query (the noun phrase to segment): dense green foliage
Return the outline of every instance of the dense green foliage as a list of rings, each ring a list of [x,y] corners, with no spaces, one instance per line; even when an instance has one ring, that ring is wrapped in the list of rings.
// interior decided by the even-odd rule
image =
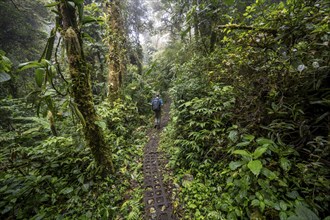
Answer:
[[[175,181],[181,186],[178,192],[178,213],[185,219],[321,219],[329,216],[329,68],[329,5],[324,1],[289,1],[276,4],[265,4],[262,0],[247,7],[241,23],[224,25],[219,20],[217,34],[219,38],[213,52],[199,49],[201,44],[203,48],[210,44],[208,40],[199,40],[195,46],[190,43],[177,48],[177,52],[170,55],[176,58],[175,64],[163,62],[175,77],[171,91],[173,102],[172,114],[173,120],[163,144],[167,148],[172,145],[170,165],[175,169]],[[232,21],[239,21],[232,17]]]
[[[142,181],[141,170],[141,159],[143,146],[145,142],[144,127],[134,128],[141,123],[141,118],[137,114],[134,104],[127,106],[121,102],[115,103],[115,108],[111,109],[107,103],[102,103],[98,108],[99,114],[103,116],[99,124],[104,130],[108,144],[112,145],[114,152],[114,160],[118,171],[116,175],[104,178],[97,167],[89,149],[85,147],[80,136],[71,134],[82,128],[73,124],[69,115],[62,122],[66,126],[59,130],[60,136],[54,138],[50,134],[49,124],[45,119],[28,116],[34,111],[26,112],[26,107],[20,100],[8,100],[1,103],[10,112],[9,123],[15,130],[5,132],[1,130],[1,191],[1,215],[3,219],[14,217],[20,219],[30,216],[34,219],[63,217],[68,219],[77,218],[88,219],[92,217],[105,219],[126,216],[131,212],[139,216],[141,206],[136,204],[140,200],[142,195],[138,188],[134,189]],[[131,201],[125,203],[124,196]],[[8,106],[15,106],[14,110]],[[113,131],[109,133],[108,127]],[[127,121],[131,121],[128,127]]]
[[[127,69],[117,99],[111,102],[107,99],[108,47],[109,33],[105,21],[105,1],[67,0],[66,5],[77,15],[82,37],[84,58],[91,73],[91,84],[97,117],[95,124],[102,130],[107,146],[111,148],[115,173],[107,175],[96,162],[83,137],[84,118],[71,94],[73,89],[65,54],[68,47],[60,35],[63,24],[59,23],[58,1],[18,1],[1,0],[0,5],[1,23],[0,44],[0,207],[0,219],[143,219],[142,186],[142,162],[147,126],[152,120],[149,102],[154,93],[169,94],[172,100],[171,120],[162,137],[161,146],[169,157],[168,170],[174,171],[165,175],[166,182],[174,186],[172,198],[175,214],[181,219],[329,219],[330,181],[329,164],[330,141],[329,40],[329,2],[324,0],[310,1],[297,0],[267,1],[162,0],[158,3],[152,2],[152,7],[165,15],[161,17],[164,24],[159,31],[167,31],[170,44],[159,52],[152,44],[146,60],[152,61],[142,69],[143,55],[139,39],[141,32],[151,25],[142,0],[124,1],[121,10],[127,41],[120,52],[125,54]],[[51,27],[46,25],[46,18],[53,21]],[[48,12],[39,2],[47,3]]]
[[[116,172],[111,175],[106,175],[94,158],[83,137],[83,127],[84,119],[75,102],[70,96],[72,83],[69,76],[63,41],[54,33],[61,28],[57,22],[48,35],[42,35],[44,44],[40,44],[38,36],[33,35],[29,25],[23,25],[28,20],[33,23],[44,22],[42,18],[31,18],[14,7],[29,6],[26,13],[31,12],[34,7],[36,12],[47,10],[38,2],[26,1],[25,3],[15,5],[11,3],[6,8],[12,7],[24,27],[20,29],[20,25],[8,24],[7,27],[13,27],[29,35],[28,37],[14,33],[15,37],[21,36],[22,40],[30,39],[28,44],[24,45],[33,55],[32,57],[12,46],[19,43],[16,38],[12,39],[3,38],[2,44],[8,42],[8,47],[0,47],[6,52],[0,51],[0,76],[1,96],[5,98],[0,101],[0,196],[0,219],[7,219],[121,219],[142,219],[142,213],[142,159],[143,147],[147,140],[145,134],[150,111],[146,106],[151,94],[151,87],[139,73],[140,64],[130,65],[120,98],[111,103],[106,100],[106,58],[107,49],[102,41],[105,35],[101,2],[93,2],[85,7],[84,17],[79,10],[79,23],[83,25],[84,47],[85,56],[92,74],[92,87],[98,118],[95,124],[102,129],[107,146],[111,147]],[[83,1],[70,1],[69,4],[76,9],[82,9]],[[22,98],[13,98],[9,90],[11,85],[21,92],[16,95]],[[22,75],[26,80],[20,89],[16,83],[12,83],[14,78],[22,81]],[[57,4],[53,3],[46,5],[56,13]],[[22,56],[24,60],[18,59],[11,54]],[[44,51],[33,49],[45,46]]]

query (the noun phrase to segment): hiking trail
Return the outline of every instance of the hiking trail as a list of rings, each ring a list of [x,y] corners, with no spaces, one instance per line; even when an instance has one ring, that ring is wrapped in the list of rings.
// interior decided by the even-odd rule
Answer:
[[[168,100],[164,105],[162,109],[162,114],[161,125],[160,129],[153,128],[148,131],[149,141],[145,147],[144,150],[143,171],[144,175],[144,187],[145,191],[144,193],[145,215],[146,220],[154,219],[159,220],[171,220],[176,219],[173,213],[172,205],[170,199],[170,193],[163,181],[163,175],[165,171],[165,165],[166,163],[162,152],[158,151],[158,146],[161,133],[163,129],[167,124],[169,120],[169,115],[170,103]]]

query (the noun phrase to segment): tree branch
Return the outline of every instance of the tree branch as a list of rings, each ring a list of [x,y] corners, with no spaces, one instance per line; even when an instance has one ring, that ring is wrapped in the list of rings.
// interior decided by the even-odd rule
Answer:
[[[12,0],[10,0],[14,6],[18,11],[22,11],[23,10],[19,9],[15,2]]]
[[[263,32],[269,33],[275,35],[273,36],[277,35],[278,31],[276,29],[266,28],[262,28],[251,26],[244,25],[232,24],[227,24],[225,25],[220,25],[216,27],[216,30],[223,29],[230,29],[251,30]]]

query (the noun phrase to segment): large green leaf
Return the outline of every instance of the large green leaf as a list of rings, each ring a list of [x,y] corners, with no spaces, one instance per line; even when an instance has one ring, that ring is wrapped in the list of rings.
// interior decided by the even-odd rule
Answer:
[[[290,170],[291,166],[290,161],[287,159],[283,157],[280,159],[280,165],[283,170],[288,171]]]
[[[316,214],[312,211],[306,207],[301,205],[300,205],[296,207],[295,212],[297,216],[291,216],[287,219],[290,220],[320,220]]]
[[[238,139],[238,132],[236,130],[230,131],[229,135],[228,136],[228,137],[231,141],[235,143]]]
[[[242,156],[246,156],[247,157],[252,158],[251,152],[250,154],[248,151],[242,150],[236,150],[232,153],[235,154],[237,154]]]
[[[255,136],[253,135],[245,134],[244,136],[243,134],[243,139],[249,141],[250,142],[254,140],[255,138]]]
[[[73,188],[72,187],[68,187],[63,189],[60,191],[60,194],[68,194],[72,192],[73,190]]]
[[[50,65],[49,61],[48,61],[44,59],[40,60],[42,61],[31,61],[19,64],[18,67],[18,71],[22,71],[30,68],[33,68],[46,67],[49,63]]]
[[[271,145],[275,143],[271,140],[266,138],[259,138],[255,141],[259,144],[257,145]]]
[[[286,212],[282,211],[279,213],[280,220],[286,220],[287,219],[287,215]]]
[[[256,159],[258,158],[267,151],[268,148],[266,147],[259,147],[254,151],[253,156],[253,158]]]
[[[42,86],[44,79],[45,73],[45,69],[43,68],[39,68],[35,70],[35,76],[36,84],[40,87]]]
[[[280,202],[280,208],[284,211],[288,210],[287,209],[287,203],[285,203],[282,199]]]
[[[43,57],[47,60],[51,60],[53,50],[54,46],[55,39],[57,30],[56,28],[53,28],[51,32],[50,37],[48,39],[47,44],[45,48],[44,53],[43,55],[46,57]]]
[[[2,72],[4,73],[0,73],[0,83],[5,82],[10,80],[11,78],[9,74]]]
[[[103,19],[99,17],[97,18],[93,16],[83,16],[82,20],[82,24],[84,24],[96,22],[100,22],[104,21]]]
[[[248,164],[248,167],[251,171],[253,174],[258,175],[259,175],[260,172],[263,166],[262,165],[261,161],[259,160],[252,160],[254,161],[250,161]]]
[[[234,170],[246,163],[247,162],[241,161],[232,161],[231,163],[230,161],[229,168],[232,170]]]
[[[81,22],[83,19],[84,8],[83,1],[78,0],[74,3],[77,5],[78,11],[79,21]]]
[[[10,59],[3,55],[0,55],[0,71],[2,71],[9,72],[12,66],[12,63]]]
[[[83,115],[82,114],[75,103],[70,103],[71,108],[72,110],[75,114],[80,120],[84,127],[86,126],[86,122]]]
[[[268,169],[264,167],[263,167],[261,172],[263,172],[261,173],[269,179],[272,180],[277,178],[277,175],[275,173]]]
[[[250,145],[250,142],[248,141],[243,141],[245,142],[241,142],[236,145],[238,147],[242,147]]]

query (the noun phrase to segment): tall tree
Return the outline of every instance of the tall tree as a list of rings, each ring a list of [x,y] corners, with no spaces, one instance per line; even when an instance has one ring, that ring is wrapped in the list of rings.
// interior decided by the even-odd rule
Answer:
[[[125,26],[128,38],[128,52],[129,60],[130,64],[136,65],[138,69],[138,73],[142,75],[142,67],[143,57],[142,46],[140,43],[140,35],[145,29],[151,28],[152,24],[148,18],[146,11],[147,11],[146,7],[145,2],[141,2],[140,0],[131,0],[127,2],[125,13]]]
[[[105,140],[101,129],[96,123],[98,118],[94,106],[91,87],[90,74],[83,52],[83,45],[82,36],[80,30],[80,25],[78,25],[77,10],[78,9],[83,7],[83,3],[77,3],[81,1],[76,1],[75,7],[66,0],[56,0],[59,2],[58,6],[58,10],[60,14],[60,25],[62,29],[61,33],[63,36],[66,47],[66,51],[69,67],[69,71],[72,82],[72,95],[79,111],[81,112],[83,124],[84,137],[87,144],[90,147],[98,165],[102,166],[107,171],[114,172],[111,151],[105,142]],[[78,13],[82,13],[81,9]]]
[[[106,4],[108,16],[107,20],[109,35],[108,33],[109,47],[109,55],[108,59],[109,65],[109,78],[108,76],[109,84],[109,97],[112,101],[118,98],[119,92],[122,82],[123,77],[126,71],[126,36],[124,30],[124,26],[123,17],[121,12],[122,6],[121,1],[117,0],[109,0]]]

